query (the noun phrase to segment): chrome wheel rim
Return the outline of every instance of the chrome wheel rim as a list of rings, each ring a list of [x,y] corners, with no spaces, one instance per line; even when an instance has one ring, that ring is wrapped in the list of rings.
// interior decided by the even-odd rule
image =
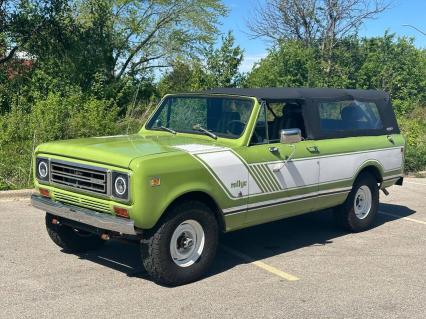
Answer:
[[[358,219],[364,219],[367,217],[371,210],[372,202],[372,195],[371,191],[369,187],[365,185],[362,185],[358,190],[355,195],[354,202],[354,208],[355,214]]]
[[[203,251],[205,243],[205,234],[201,224],[194,220],[186,220],[177,227],[173,233],[170,243],[170,252],[173,262],[177,265],[181,267],[188,267],[194,264],[200,257]]]

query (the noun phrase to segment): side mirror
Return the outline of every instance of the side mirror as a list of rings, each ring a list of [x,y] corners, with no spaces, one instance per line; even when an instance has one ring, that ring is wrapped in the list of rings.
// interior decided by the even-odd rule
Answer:
[[[291,129],[285,129],[280,131],[280,143],[285,144],[293,144],[302,141],[301,130],[297,128],[293,128]]]

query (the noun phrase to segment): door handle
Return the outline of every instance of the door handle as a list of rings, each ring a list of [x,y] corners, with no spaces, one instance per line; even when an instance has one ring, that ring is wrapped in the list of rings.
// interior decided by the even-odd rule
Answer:
[[[309,152],[314,153],[319,153],[319,148],[316,146],[311,146],[306,148]]]
[[[278,153],[279,151],[280,150],[276,147],[269,147],[269,151],[272,153]]]
[[[392,135],[387,135],[387,138],[389,141],[390,142],[393,144],[395,144],[395,142]]]

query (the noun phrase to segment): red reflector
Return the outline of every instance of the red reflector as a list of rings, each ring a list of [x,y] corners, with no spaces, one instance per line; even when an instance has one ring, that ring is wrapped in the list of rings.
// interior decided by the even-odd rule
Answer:
[[[39,192],[42,196],[46,197],[50,197],[50,195],[49,190],[43,188],[39,188]]]
[[[125,218],[129,218],[129,215],[127,209],[119,207],[114,206],[114,211],[117,216]]]

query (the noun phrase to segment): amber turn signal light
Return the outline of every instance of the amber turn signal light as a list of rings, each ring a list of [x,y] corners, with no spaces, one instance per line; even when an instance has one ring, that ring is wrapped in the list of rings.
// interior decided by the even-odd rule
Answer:
[[[117,216],[125,218],[129,218],[129,214],[127,209],[119,207],[114,206],[114,211],[116,215]]]
[[[39,188],[39,192],[42,196],[46,197],[50,197],[50,193],[49,190],[43,188]]]
[[[161,182],[160,178],[158,177],[153,177],[152,179],[151,177],[150,183],[151,187],[153,187],[160,186]]]

